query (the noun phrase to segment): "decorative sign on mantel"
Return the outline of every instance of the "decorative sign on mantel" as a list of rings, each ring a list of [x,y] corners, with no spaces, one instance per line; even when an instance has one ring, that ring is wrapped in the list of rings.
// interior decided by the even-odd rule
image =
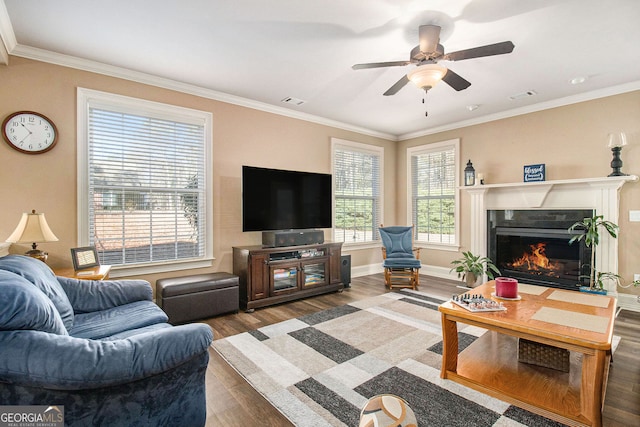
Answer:
[[[524,182],[534,182],[545,181],[545,164],[537,164],[533,165],[524,165]]]

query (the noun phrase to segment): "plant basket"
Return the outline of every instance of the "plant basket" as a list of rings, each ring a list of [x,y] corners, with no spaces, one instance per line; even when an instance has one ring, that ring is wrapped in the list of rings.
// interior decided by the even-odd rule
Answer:
[[[607,290],[605,289],[598,289],[596,288],[592,289],[588,286],[580,286],[579,288],[580,292],[602,295],[607,295]]]
[[[569,358],[570,354],[568,350],[541,343],[519,338],[518,343],[518,361],[525,363],[549,368],[565,372],[569,372],[570,362]]]
[[[478,280],[475,274],[471,272],[467,272],[465,276],[465,283],[466,287],[471,288],[472,288],[476,287],[477,281]]]

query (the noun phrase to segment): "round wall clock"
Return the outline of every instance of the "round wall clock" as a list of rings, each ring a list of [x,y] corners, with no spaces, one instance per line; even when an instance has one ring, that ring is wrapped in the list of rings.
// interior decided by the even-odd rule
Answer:
[[[52,121],[45,116],[36,112],[26,111],[20,111],[11,114],[6,118],[2,124],[2,132],[4,140],[13,148],[21,152],[29,154],[39,154],[51,150],[56,144],[58,135],[56,126]]]

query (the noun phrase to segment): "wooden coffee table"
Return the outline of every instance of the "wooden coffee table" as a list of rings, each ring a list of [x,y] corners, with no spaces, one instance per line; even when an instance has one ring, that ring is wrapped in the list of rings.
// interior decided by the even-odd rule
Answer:
[[[602,426],[602,409],[611,354],[611,345],[616,302],[614,298],[536,286],[519,284],[519,301],[503,301],[507,311],[495,312],[471,312],[449,301],[438,307],[442,317],[443,349],[441,377],[467,386],[530,411],[569,425]],[[518,362],[517,345],[518,337],[580,353],[573,354],[569,373]],[[489,330],[458,355],[457,321]],[[469,292],[489,299],[495,291],[495,283],[491,281]]]

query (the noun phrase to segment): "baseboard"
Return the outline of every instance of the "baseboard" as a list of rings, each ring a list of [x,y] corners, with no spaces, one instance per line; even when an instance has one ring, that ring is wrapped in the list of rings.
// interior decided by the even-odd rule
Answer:
[[[381,263],[379,264],[373,264],[361,266],[353,267],[352,265],[352,277],[360,277],[369,275],[374,274],[383,273],[383,269]]]
[[[420,270],[420,275],[426,275],[444,279],[454,280],[458,280],[456,273],[450,273],[450,269],[445,267],[432,266],[423,264]],[[371,264],[362,266],[352,267],[352,277],[360,277],[368,275],[381,273],[383,272],[382,263],[378,264]]]
[[[432,266],[423,264],[422,268],[420,270],[420,275],[426,275],[449,280],[460,281],[455,272],[451,273],[449,268],[436,266]],[[617,304],[620,309],[626,309],[631,311],[640,312],[640,301],[638,300],[639,296],[633,294],[619,293],[617,296]],[[382,273],[383,271],[381,263],[379,264],[372,264],[356,267],[352,267],[352,277],[360,277],[368,275]]]
[[[458,280],[456,273],[450,273],[450,268],[428,265],[423,265],[420,271],[420,275],[426,275],[443,279],[454,280]]]
[[[622,309],[626,309],[631,311],[640,312],[640,301],[638,300],[639,296],[638,295],[622,293],[618,293],[617,300],[618,298],[618,307]]]

